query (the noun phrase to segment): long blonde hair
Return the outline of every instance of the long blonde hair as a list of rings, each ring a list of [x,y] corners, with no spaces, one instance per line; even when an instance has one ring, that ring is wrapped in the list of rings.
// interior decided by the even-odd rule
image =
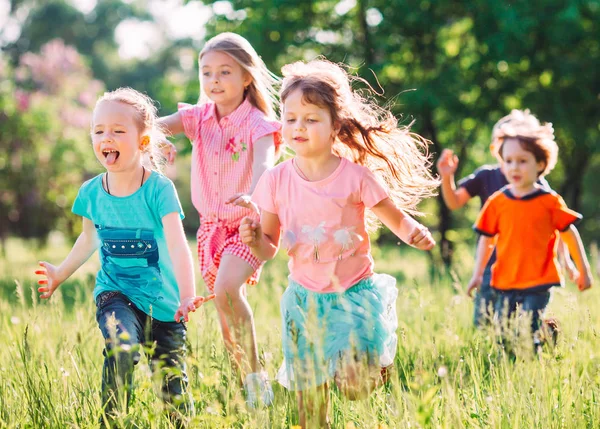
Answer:
[[[423,214],[416,208],[421,200],[434,195],[439,182],[430,172],[431,163],[428,148],[430,142],[417,134],[410,132],[410,125],[398,127],[398,121],[390,111],[379,106],[351,89],[351,81],[361,79],[351,77],[342,67],[325,60],[315,60],[308,63],[298,62],[284,66],[282,72],[284,76],[281,93],[282,105],[293,91],[298,90],[302,92],[304,101],[328,110],[331,116],[333,124],[339,125],[340,129],[333,147],[334,153],[370,169],[380,180],[387,189],[390,197],[398,207],[412,214]],[[368,225],[373,226],[371,217]]]
[[[143,161],[145,166],[150,169],[160,172],[166,160],[164,155],[160,148],[160,144],[166,140],[165,131],[158,121],[157,110],[153,100],[148,96],[128,87],[122,87],[110,92],[106,92],[96,101],[96,106],[105,101],[116,101],[131,106],[135,111],[135,115],[134,120],[140,133],[147,133],[150,138],[149,144],[145,147]]]
[[[247,88],[245,96],[253,106],[260,110],[270,119],[275,119],[275,114],[274,107],[277,103],[277,92],[274,86],[279,83],[279,79],[272,73],[268,69],[265,64],[248,41],[243,37],[234,33],[226,32],[218,35],[210,39],[205,45],[199,55],[199,61],[205,53],[212,51],[224,52],[235,60],[251,77],[252,81]],[[201,101],[207,101],[207,97],[201,89]]]

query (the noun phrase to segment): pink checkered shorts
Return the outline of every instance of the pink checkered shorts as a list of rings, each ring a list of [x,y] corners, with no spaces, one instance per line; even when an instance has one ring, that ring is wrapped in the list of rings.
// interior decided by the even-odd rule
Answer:
[[[219,220],[214,221],[200,215],[200,226],[197,234],[198,252],[198,256],[201,273],[209,291],[213,293],[216,279],[221,259],[223,254],[230,254],[238,257],[245,261],[256,271],[247,279],[246,284],[251,285],[256,285],[259,279],[263,262],[254,256],[248,246],[242,243],[239,233],[239,222],[232,223],[227,221]]]

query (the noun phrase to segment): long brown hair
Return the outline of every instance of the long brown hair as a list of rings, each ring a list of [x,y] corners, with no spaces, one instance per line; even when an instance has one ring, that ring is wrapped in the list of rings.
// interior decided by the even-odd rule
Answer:
[[[252,80],[247,89],[245,96],[252,105],[264,113],[268,118],[275,119],[274,107],[277,103],[277,93],[275,87],[280,80],[272,73],[268,69],[249,42],[243,37],[234,33],[226,32],[218,35],[210,39],[205,45],[199,55],[200,60],[205,53],[212,51],[218,51],[223,52],[230,56],[250,75]]]
[[[430,142],[419,135],[410,131],[410,126],[398,126],[398,121],[390,111],[377,105],[351,88],[351,81],[361,79],[351,77],[342,67],[325,60],[315,60],[308,63],[298,62],[284,66],[282,72],[284,76],[281,93],[282,107],[289,95],[296,90],[301,90],[305,102],[316,105],[329,111],[333,123],[341,127],[333,147],[335,154],[367,167],[376,175],[387,189],[390,197],[398,207],[414,215],[422,214],[417,208],[420,201],[434,195],[439,182],[430,172],[431,162],[428,147]]]

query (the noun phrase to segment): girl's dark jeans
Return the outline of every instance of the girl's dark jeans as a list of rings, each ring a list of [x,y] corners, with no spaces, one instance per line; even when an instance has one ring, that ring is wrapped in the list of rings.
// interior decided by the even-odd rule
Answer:
[[[141,311],[124,295],[118,292],[104,292],[96,298],[97,307],[96,320],[105,339],[104,360],[102,376],[102,404],[107,416],[119,409],[125,412],[130,401],[133,388],[133,368],[139,362],[142,349],[146,346],[146,352],[152,371],[160,373],[162,399],[174,409],[186,414],[193,412],[193,404],[190,396],[186,393],[188,381],[185,361],[186,345],[186,327],[184,323],[158,321]]]

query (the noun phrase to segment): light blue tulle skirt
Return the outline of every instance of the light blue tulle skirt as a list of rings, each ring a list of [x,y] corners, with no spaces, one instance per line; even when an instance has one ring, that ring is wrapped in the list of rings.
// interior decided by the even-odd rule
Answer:
[[[392,364],[396,353],[398,324],[396,310],[397,289],[395,279],[389,275],[375,274],[340,293],[319,293],[307,290],[299,284],[290,279],[289,284],[281,299],[283,348],[284,360],[276,379],[289,390],[303,390],[321,385],[334,377],[340,356],[345,352],[351,352],[368,359],[371,363],[386,367]]]

